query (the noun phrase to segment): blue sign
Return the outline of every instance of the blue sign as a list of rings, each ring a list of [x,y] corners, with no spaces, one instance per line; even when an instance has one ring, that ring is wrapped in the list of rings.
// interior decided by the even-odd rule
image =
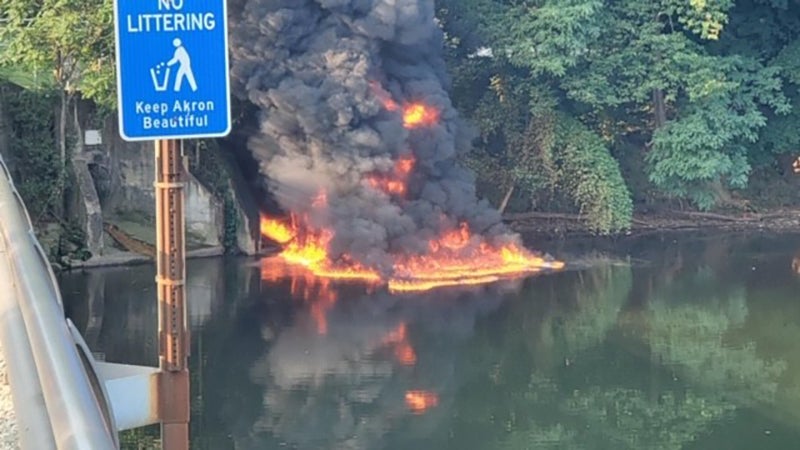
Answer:
[[[213,137],[226,136],[231,130],[226,0],[114,0],[115,14],[117,81],[120,135],[127,141]]]

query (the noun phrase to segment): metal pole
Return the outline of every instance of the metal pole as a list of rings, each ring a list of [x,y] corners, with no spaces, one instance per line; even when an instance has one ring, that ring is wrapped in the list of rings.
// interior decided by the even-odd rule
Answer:
[[[158,399],[163,450],[189,450],[189,429],[190,399],[188,362],[190,336],[188,326],[186,302],[185,276],[184,169],[181,140],[156,140],[156,222],[157,272],[156,281],[158,290],[159,352],[160,380],[158,384]]]

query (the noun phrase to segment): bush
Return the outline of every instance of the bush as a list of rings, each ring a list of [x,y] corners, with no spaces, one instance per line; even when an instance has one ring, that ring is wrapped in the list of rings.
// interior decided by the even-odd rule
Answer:
[[[12,156],[20,163],[14,164],[12,176],[34,222],[38,221],[49,209],[61,201],[59,190],[60,182],[64,174],[57,149],[53,118],[53,112],[59,98],[53,92],[45,90],[24,90],[6,85],[0,87],[0,99],[4,104],[9,119],[10,131],[9,142]]]

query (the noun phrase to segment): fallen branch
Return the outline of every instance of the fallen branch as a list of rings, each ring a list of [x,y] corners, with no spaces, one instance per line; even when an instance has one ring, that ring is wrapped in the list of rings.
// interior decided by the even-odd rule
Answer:
[[[760,216],[757,215],[753,216],[739,217],[720,214],[707,212],[685,211],[671,211],[670,214],[680,215],[693,218],[734,222],[745,222],[758,221],[762,220]]]
[[[115,225],[104,221],[104,230],[123,248],[128,251],[140,254],[154,259],[156,255],[156,248],[151,244],[131,236]]]
[[[515,185],[513,184],[512,184],[505,195],[498,209],[501,214],[503,214],[508,204],[515,189]]]
[[[570,220],[574,220],[578,221],[586,218],[580,215],[563,213],[533,212],[527,212],[525,213],[511,213],[503,215],[504,220],[515,221],[534,219],[547,219]]]

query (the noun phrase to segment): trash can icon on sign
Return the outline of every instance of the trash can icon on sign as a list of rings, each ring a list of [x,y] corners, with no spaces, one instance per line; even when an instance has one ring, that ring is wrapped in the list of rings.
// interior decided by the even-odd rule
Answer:
[[[169,66],[165,68],[166,64],[162,62],[150,69],[150,73],[155,91],[159,92],[163,92],[167,90],[169,82],[169,78],[171,69]],[[165,73],[162,76],[162,71]]]

